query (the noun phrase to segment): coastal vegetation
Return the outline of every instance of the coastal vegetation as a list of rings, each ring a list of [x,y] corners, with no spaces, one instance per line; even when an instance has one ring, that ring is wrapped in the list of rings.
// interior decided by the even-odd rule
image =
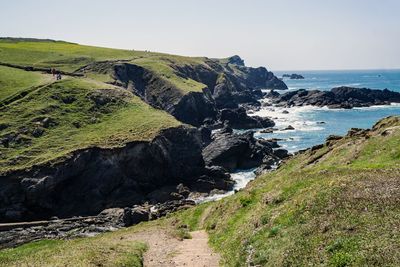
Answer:
[[[331,137],[326,144],[308,150],[289,159],[276,171],[260,176],[244,189],[234,195],[215,202],[202,204],[184,211],[171,214],[166,218],[95,237],[86,238],[75,241],[44,241],[6,250],[0,251],[0,262],[6,265],[33,262],[45,252],[62,246],[64,250],[58,250],[58,258],[63,259],[77,249],[73,243],[93,244],[93,248],[98,248],[98,240],[112,240],[145,230],[167,229],[171,232],[181,229],[183,224],[189,231],[204,229],[209,233],[211,246],[220,253],[222,266],[242,266],[247,264],[265,266],[302,266],[310,264],[322,266],[397,266],[399,262],[399,242],[398,225],[399,203],[400,117],[390,117],[377,123],[371,131],[359,130],[352,130],[344,137]],[[136,253],[137,247],[126,246],[123,238],[121,247],[125,252]],[[94,250],[91,258],[103,257],[105,250]],[[54,242],[50,249],[46,242]],[[29,250],[30,246],[36,248]]]

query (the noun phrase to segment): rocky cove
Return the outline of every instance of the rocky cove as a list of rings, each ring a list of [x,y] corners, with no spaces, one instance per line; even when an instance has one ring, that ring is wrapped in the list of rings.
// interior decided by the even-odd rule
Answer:
[[[39,238],[49,237],[56,238],[73,237],[107,231],[157,218],[173,211],[195,205],[194,201],[187,200],[214,194],[219,194],[233,189],[234,182],[228,173],[239,168],[257,168],[261,171],[270,169],[288,155],[286,150],[276,149],[278,145],[273,141],[255,139],[252,132],[241,134],[234,134],[231,128],[226,127],[211,136],[194,128],[184,126],[163,131],[151,142],[131,143],[122,148],[110,149],[94,148],[76,152],[62,162],[36,167],[30,170],[8,174],[1,179],[1,222],[48,220],[53,217],[57,219],[33,226],[29,224],[3,224],[0,239],[1,246],[11,246]],[[76,218],[58,220],[58,218]]]
[[[246,68],[239,56],[233,56],[225,67],[212,60],[208,60],[208,67],[175,66],[177,73],[208,85],[199,92],[184,93],[173,85],[143,67],[123,62],[101,62],[89,65],[77,71],[77,75],[83,71],[108,72],[115,78],[112,84],[132,92],[154,107],[163,109],[187,125],[162,130],[152,141],[129,142],[120,147],[110,148],[92,147],[74,151],[64,157],[28,168],[2,173],[0,179],[0,219],[1,225],[0,240],[1,246],[12,246],[40,238],[60,238],[73,237],[110,230],[157,218],[175,210],[194,205],[194,199],[232,191],[235,183],[230,174],[239,169],[258,168],[259,172],[269,170],[289,155],[286,150],[280,149],[276,141],[255,139],[253,132],[235,133],[233,129],[247,129],[273,127],[275,123],[270,119],[247,115],[243,104],[259,105],[258,99],[263,96],[259,88],[286,89],[286,85],[264,68]],[[92,99],[98,107],[104,105],[116,96],[100,95]],[[231,63],[241,70],[240,75],[230,69]]]
[[[270,117],[248,116],[247,111],[261,109],[260,98],[271,97],[276,105],[291,106],[293,102],[292,96],[303,97],[301,104],[311,103],[307,95],[316,96],[312,93],[290,92],[281,95],[273,91],[268,94],[262,93],[260,89],[288,89],[285,84],[264,68],[246,68],[241,59],[234,55],[226,66],[209,59],[206,66],[174,66],[175,72],[184,77],[189,77],[206,85],[200,92],[183,92],[170,83],[141,66],[125,62],[101,62],[88,65],[80,70],[111,74],[114,80],[110,83],[132,92],[154,107],[165,110],[186,125],[163,130],[150,142],[130,142],[121,147],[107,148],[94,147],[76,151],[64,158],[27,169],[2,174],[0,182],[0,221],[4,223],[0,237],[1,246],[11,246],[41,238],[65,238],[93,234],[135,224],[139,222],[158,218],[170,212],[195,205],[193,199],[232,192],[234,184],[230,174],[239,169],[256,168],[257,173],[271,170],[289,155],[287,150],[280,148],[276,140],[255,138],[251,129],[267,129],[274,132],[275,123]],[[388,100],[381,99],[380,93],[367,91],[369,104],[392,100],[395,95]],[[46,220],[38,225],[26,224],[8,224],[12,222],[21,222]],[[359,103],[363,99],[348,95],[345,101]],[[93,101],[108,102],[107,98],[100,97]],[[230,70],[231,63],[241,72]],[[251,130],[239,134],[235,129]],[[360,89],[352,88],[353,96]],[[360,95],[366,95],[363,88]],[[319,105],[330,103],[322,101]]]

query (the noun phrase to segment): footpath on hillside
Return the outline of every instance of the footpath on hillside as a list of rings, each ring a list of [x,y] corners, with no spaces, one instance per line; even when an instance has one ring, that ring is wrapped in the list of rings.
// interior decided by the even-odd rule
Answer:
[[[155,228],[139,232],[130,237],[133,240],[147,243],[148,249],[144,256],[144,267],[178,267],[182,266],[199,267],[215,267],[219,266],[220,255],[212,251],[208,244],[208,234],[203,230],[201,230],[190,232],[191,238],[180,240],[171,236],[171,234],[165,229],[153,229]]]

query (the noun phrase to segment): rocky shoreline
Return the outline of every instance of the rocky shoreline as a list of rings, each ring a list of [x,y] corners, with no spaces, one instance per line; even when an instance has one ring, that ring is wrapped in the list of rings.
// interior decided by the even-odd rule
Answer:
[[[43,221],[16,223],[0,224],[0,249],[13,247],[37,240],[46,239],[64,239],[93,236],[105,232],[114,231],[118,229],[136,224],[140,222],[153,220],[165,216],[167,213],[189,208],[196,204],[190,200],[176,200],[167,202],[160,204],[152,205],[148,204],[140,205],[136,205],[131,208],[113,208],[107,209],[95,216],[77,217],[73,217],[66,219],[53,218],[49,220]]]
[[[261,108],[260,98],[269,97],[274,105],[287,107],[308,105],[325,106],[332,108],[350,108],[400,102],[400,93],[362,88],[340,87],[330,91],[300,90],[280,94],[273,90],[264,95],[259,88],[288,89],[285,84],[265,68],[247,68],[239,56],[233,56],[225,67],[210,59],[207,64],[212,68],[196,68],[175,66],[178,73],[207,85],[202,91],[183,94],[144,68],[125,62],[105,62],[83,68],[101,71],[112,69],[115,84],[135,93],[151,105],[165,110],[182,122],[191,124],[161,131],[151,142],[132,142],[118,148],[106,149],[94,147],[74,152],[66,158],[24,170],[0,174],[0,222],[7,223],[0,226],[0,247],[9,247],[44,238],[69,238],[89,235],[112,230],[161,217],[170,212],[189,207],[196,203],[190,199],[196,196],[231,191],[234,185],[229,173],[239,169],[257,168],[256,173],[268,171],[288,157],[288,151],[279,147],[277,140],[256,139],[252,131],[237,133],[233,129],[249,130],[262,129],[266,132],[275,131],[273,119],[247,115],[249,111]],[[229,64],[235,64],[242,72],[239,76],[229,70]],[[25,224],[9,224],[13,222],[27,222],[45,220],[37,225]]]
[[[358,88],[342,86],[334,88],[329,91],[309,90],[302,89],[281,94],[275,91],[269,93],[267,96],[271,98],[273,104],[280,106],[287,107],[311,105],[314,106],[322,107],[326,106],[333,109],[340,108],[350,109],[356,107],[369,107],[375,105],[389,105],[392,103],[400,103],[400,93],[388,90],[389,89],[377,90],[365,88]]]

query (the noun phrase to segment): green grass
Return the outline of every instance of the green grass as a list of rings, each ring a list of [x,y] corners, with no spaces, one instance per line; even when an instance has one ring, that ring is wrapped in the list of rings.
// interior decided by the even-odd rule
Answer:
[[[44,41],[39,42],[31,41],[16,41],[12,42],[4,40],[0,40],[0,62],[28,66],[45,67],[50,68],[52,67],[66,71],[74,71],[79,68],[95,61],[116,60],[128,60],[147,55],[147,52],[96,47],[64,42]]]
[[[201,63],[193,59],[193,61],[188,58],[183,57],[171,56],[167,57],[164,56],[160,57],[154,57],[142,58],[132,61],[134,63],[152,71],[158,75],[163,79],[168,82],[169,82],[184,93],[191,92],[202,92],[203,89],[207,87],[205,84],[201,83],[189,78],[185,78],[178,75],[170,65],[172,64],[176,65],[183,64],[197,64]]]
[[[399,151],[400,118],[393,117],[382,121],[373,133],[367,137],[347,137],[331,146],[315,151],[308,151],[289,160],[276,172],[259,177],[244,190],[219,202],[203,204],[171,216],[174,225],[187,224],[190,230],[206,228],[210,235],[210,243],[222,256],[224,266],[244,266],[250,263],[255,265],[270,266],[399,266],[399,252],[400,236],[397,229],[400,216],[399,189],[400,164]],[[385,124],[390,125],[381,128]]]
[[[129,238],[131,232],[150,231],[158,227],[169,230],[177,238],[190,238],[189,231],[205,228],[209,232],[211,246],[222,255],[222,266],[245,266],[249,264],[259,266],[400,266],[400,237],[398,229],[400,217],[400,171],[398,153],[400,146],[392,147],[398,141],[400,130],[400,118],[392,117],[379,123],[371,134],[366,137],[346,137],[332,145],[316,151],[307,151],[294,157],[286,162],[277,171],[262,176],[253,181],[242,191],[216,202],[202,204],[192,208],[174,213],[156,221],[140,224],[130,228],[99,236],[105,243],[99,243],[97,238],[86,238],[72,241],[46,241],[35,249],[26,252],[26,248],[35,247],[35,243],[0,252],[0,264],[9,265],[20,265],[25,262],[41,263],[39,260],[51,255],[49,261],[53,264],[61,262],[82,249],[79,242],[94,248],[89,256],[75,257],[79,259],[92,260],[102,259],[103,250],[97,249],[100,245],[106,251],[114,245],[113,240],[123,237],[122,246]],[[132,249],[128,246],[123,248],[121,254],[123,259],[126,252]],[[380,163],[370,167],[371,161]],[[392,152],[387,157],[387,151]],[[47,248],[49,242],[52,248]],[[382,158],[386,160],[383,165]]]
[[[73,72],[88,64],[100,61],[111,61],[122,60],[143,66],[174,86],[183,93],[192,92],[201,92],[205,85],[192,79],[186,79],[176,74],[171,65],[200,64],[204,64],[204,58],[194,57],[186,57],[152,52],[128,50],[106,48],[82,45],[59,41],[42,41],[12,40],[0,39],[0,63],[7,63],[25,66],[31,66],[51,68],[55,68],[66,71]],[[110,74],[103,74],[92,72],[88,72],[87,76],[104,82],[111,81]]]
[[[50,75],[45,75],[40,73],[34,72],[28,72],[18,69],[0,66],[0,101],[13,95],[15,95],[26,89],[40,85],[51,81]]]
[[[155,137],[158,132],[163,129],[180,125],[173,117],[163,111],[157,110],[151,107],[125,90],[92,80],[76,78],[68,78],[33,91],[27,96],[8,105],[1,110],[2,116],[0,131],[0,137],[14,136],[14,141],[10,142],[8,147],[0,146],[0,172],[24,168],[59,158],[67,155],[72,151],[93,146],[102,147],[114,147],[121,146],[131,141],[148,141]],[[43,131],[42,135],[35,137],[34,131]],[[45,119],[50,121],[49,125],[42,124]],[[103,103],[96,103],[96,99],[103,99]]]
[[[130,239],[126,232],[119,232],[115,233],[108,233],[94,237],[69,240],[43,240],[34,242],[12,249],[0,250],[0,265],[3,266],[99,266],[126,266],[139,267],[143,266],[143,254],[147,248],[146,244]]]
[[[398,232],[398,222],[400,218],[399,186],[400,168],[400,118],[386,119],[392,124],[392,131],[388,134],[382,134],[384,130],[377,130],[369,137],[346,137],[329,148],[325,147],[318,151],[309,151],[295,157],[285,164],[276,172],[262,176],[251,183],[245,190],[211,205],[210,210],[205,220],[205,226],[210,234],[212,246],[222,254],[224,266],[243,266],[249,263],[256,265],[269,266],[398,266],[400,262],[400,236]],[[321,154],[325,154],[317,162],[306,164]]]

